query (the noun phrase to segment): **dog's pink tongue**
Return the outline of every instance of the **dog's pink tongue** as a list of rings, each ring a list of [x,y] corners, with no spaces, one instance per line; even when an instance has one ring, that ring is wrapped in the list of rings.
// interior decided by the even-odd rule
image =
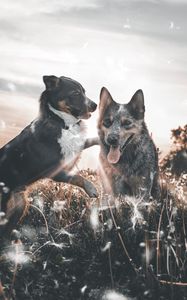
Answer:
[[[114,147],[115,146],[110,146],[110,150],[107,156],[108,162],[112,164],[115,164],[119,161],[121,153],[120,155],[120,146]]]

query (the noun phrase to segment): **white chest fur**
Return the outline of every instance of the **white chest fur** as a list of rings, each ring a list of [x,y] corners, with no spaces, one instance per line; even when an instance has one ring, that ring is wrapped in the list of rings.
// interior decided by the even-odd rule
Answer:
[[[57,115],[64,120],[65,124],[65,125],[69,127],[68,129],[61,129],[61,134],[60,138],[56,139],[59,144],[61,149],[61,153],[63,156],[63,160],[70,162],[76,159],[79,154],[83,150],[86,138],[85,135],[85,131],[83,125],[78,124],[79,120],[71,115],[61,111],[57,110],[54,108],[49,104],[49,108],[53,113]]]
[[[61,148],[61,154],[63,155],[63,159],[68,160],[74,160],[77,156],[83,150],[86,138],[85,139],[85,134],[84,130],[81,129],[80,125],[76,124],[72,125],[70,125],[68,130],[64,129],[62,129],[61,134],[61,136],[57,141],[59,144]]]

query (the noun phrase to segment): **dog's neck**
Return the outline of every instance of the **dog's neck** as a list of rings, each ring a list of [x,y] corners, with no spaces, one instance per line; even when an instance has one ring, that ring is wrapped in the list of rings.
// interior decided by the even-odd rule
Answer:
[[[80,122],[80,120],[70,114],[67,113],[56,109],[49,104],[48,104],[50,111],[51,111],[60,118],[64,121],[66,126],[74,125]]]

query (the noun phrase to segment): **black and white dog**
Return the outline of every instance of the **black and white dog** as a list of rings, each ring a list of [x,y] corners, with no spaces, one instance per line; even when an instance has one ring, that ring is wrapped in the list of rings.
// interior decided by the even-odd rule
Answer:
[[[90,197],[97,197],[97,191],[93,184],[79,175],[70,175],[69,172],[73,167],[79,157],[82,150],[98,143],[96,139],[90,139],[86,140],[85,135],[85,128],[82,119],[88,119],[98,106],[85,95],[85,91],[81,84],[76,81],[66,77],[57,77],[52,75],[43,77],[46,89],[42,94],[40,100],[40,112],[39,117],[28,126],[16,137],[0,149],[0,167],[1,211],[7,213],[7,203],[11,193],[17,191],[41,178],[49,177],[56,181],[69,183],[83,188]]]

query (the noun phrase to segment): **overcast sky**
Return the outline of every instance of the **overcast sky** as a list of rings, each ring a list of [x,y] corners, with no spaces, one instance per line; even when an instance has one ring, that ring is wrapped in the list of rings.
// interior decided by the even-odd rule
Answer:
[[[42,77],[45,74],[65,75],[81,82],[85,88],[89,97],[98,102],[99,93],[102,86],[106,86],[110,91],[116,101],[123,103],[129,101],[134,92],[139,88],[143,89],[145,95],[146,119],[148,126],[158,144],[168,143],[170,135],[170,129],[186,123],[187,117],[187,0],[74,0],[0,0],[0,37],[1,41],[0,52],[0,99],[2,104],[2,95],[6,94],[6,102],[10,94],[10,101],[17,99],[19,108],[19,98],[24,96],[26,101],[30,98],[38,99],[43,88]],[[38,102],[33,101],[35,111]],[[21,100],[20,105],[24,105]]]

